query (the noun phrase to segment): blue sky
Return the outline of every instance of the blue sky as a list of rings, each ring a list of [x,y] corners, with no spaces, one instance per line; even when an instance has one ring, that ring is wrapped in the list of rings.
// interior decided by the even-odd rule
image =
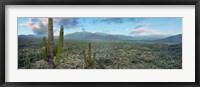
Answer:
[[[182,18],[168,18],[170,17],[163,18],[97,18],[93,17],[95,18],[53,18],[53,23],[54,35],[58,35],[59,34],[60,26],[63,25],[64,25],[64,34],[67,34],[76,32],[80,32],[84,31],[91,32],[96,33],[94,32],[99,32],[111,34],[126,35],[134,36],[151,35],[172,35],[181,34],[182,32]],[[26,35],[30,34],[39,35],[47,35],[48,27],[48,18],[18,18],[18,35]]]

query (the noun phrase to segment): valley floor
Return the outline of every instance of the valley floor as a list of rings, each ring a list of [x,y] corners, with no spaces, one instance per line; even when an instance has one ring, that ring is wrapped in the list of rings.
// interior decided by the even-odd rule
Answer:
[[[180,44],[175,44],[155,43],[151,42],[147,43],[143,42],[118,41],[83,41],[69,40],[65,40],[64,43],[63,52],[61,62],[62,63],[55,68],[60,69],[84,69],[85,67],[83,51],[85,49],[87,53],[88,47],[88,43],[91,43],[92,47],[92,52],[96,52],[96,60],[95,69],[181,69],[182,67],[182,45]],[[29,68],[32,69],[46,69],[47,67],[47,63],[44,59],[42,52],[42,45],[41,40],[34,41],[30,40],[22,40],[19,42],[18,49],[18,68],[21,69],[27,68],[27,58],[29,63],[30,61]]]

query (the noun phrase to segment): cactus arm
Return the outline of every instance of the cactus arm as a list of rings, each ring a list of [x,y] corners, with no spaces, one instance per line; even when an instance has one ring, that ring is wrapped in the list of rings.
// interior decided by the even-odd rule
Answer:
[[[46,37],[44,35],[43,40],[43,48],[44,46],[43,52],[44,58],[47,62],[48,58],[47,45]]]
[[[86,55],[85,50],[83,50],[84,60],[84,61],[87,67],[88,63]]]
[[[87,60],[91,61],[92,53],[91,47],[91,43],[89,43],[88,55],[89,59]]]
[[[96,53],[93,53],[93,61],[92,65],[95,66],[96,62]]]

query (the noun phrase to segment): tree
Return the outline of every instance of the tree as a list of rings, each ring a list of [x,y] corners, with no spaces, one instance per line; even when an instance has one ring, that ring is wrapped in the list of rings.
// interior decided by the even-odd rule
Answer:
[[[55,64],[58,65],[60,64],[60,59],[62,58],[63,48],[63,43],[64,35],[63,37],[64,33],[64,29],[63,25],[61,25],[59,38],[58,42],[57,51]]]

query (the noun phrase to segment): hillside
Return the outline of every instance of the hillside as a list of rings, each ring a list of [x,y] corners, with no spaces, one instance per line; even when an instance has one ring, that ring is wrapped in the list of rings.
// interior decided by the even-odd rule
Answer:
[[[166,38],[155,40],[155,42],[159,42],[168,43],[182,43],[182,34],[178,34],[178,35],[171,36]]]

